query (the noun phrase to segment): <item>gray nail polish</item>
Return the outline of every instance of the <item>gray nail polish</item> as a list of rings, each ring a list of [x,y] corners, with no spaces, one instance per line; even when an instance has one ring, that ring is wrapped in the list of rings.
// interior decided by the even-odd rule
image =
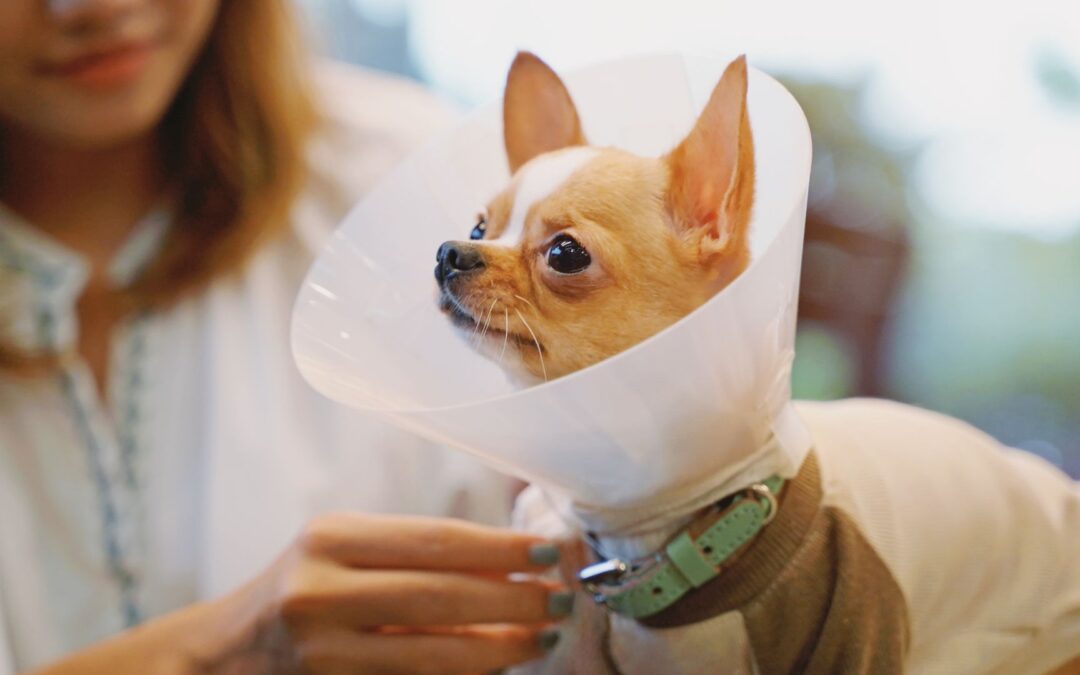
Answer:
[[[528,560],[530,564],[538,566],[551,566],[556,564],[559,559],[559,549],[554,545],[549,543],[533,544],[528,551]]]
[[[561,636],[560,632],[556,629],[546,629],[538,635],[537,642],[540,648],[545,651],[549,651],[557,645]]]
[[[554,618],[562,618],[570,615],[573,609],[575,594],[569,590],[564,592],[556,592],[549,595],[548,602],[548,615]]]

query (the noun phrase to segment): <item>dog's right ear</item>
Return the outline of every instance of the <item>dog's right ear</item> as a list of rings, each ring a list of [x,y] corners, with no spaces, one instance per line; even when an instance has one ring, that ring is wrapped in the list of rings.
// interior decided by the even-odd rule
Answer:
[[[523,51],[518,53],[508,73],[503,107],[504,141],[511,173],[516,172],[519,167],[538,155],[570,146],[586,144],[576,109],[567,89],[556,73],[545,63],[532,53]]]
[[[744,266],[748,257],[748,227],[754,196],[755,171],[753,142],[747,108],[748,75],[745,57],[740,56],[729,64],[691,132],[666,158],[671,174],[667,198],[669,208],[682,235],[697,244],[703,261],[717,263],[733,262],[732,269]]]

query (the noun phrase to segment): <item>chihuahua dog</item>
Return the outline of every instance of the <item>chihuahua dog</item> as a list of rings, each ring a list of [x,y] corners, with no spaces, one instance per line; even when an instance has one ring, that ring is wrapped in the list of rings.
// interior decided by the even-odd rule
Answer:
[[[749,262],[747,232],[754,195],[753,143],[746,109],[747,71],[744,57],[730,64],[691,133],[674,149],[662,158],[642,158],[617,149],[588,147],[572,99],[558,76],[534,55],[523,53],[514,61],[508,80],[504,106],[504,141],[513,178],[479,215],[468,241],[448,241],[438,249],[436,270],[442,310],[484,354],[497,359],[519,380],[553,379],[597,362],[631,346],[689,313],[736,277]]]
[[[956,420],[880,400],[796,405],[813,439],[813,449],[784,487],[774,520],[723,565],[722,573],[658,614],[635,620],[607,612],[582,597],[556,651],[532,670],[549,673],[1005,673],[1080,672],[1080,620],[1080,488],[1060,472],[1034,457],[1008,449]],[[742,56],[728,65],[691,131],[675,148],[658,159],[587,145],[574,104],[559,77],[537,57],[522,52],[510,68],[504,102],[504,142],[513,179],[479,214],[468,240],[446,242],[438,249],[436,273],[441,309],[482,354],[497,360],[518,380],[532,382],[563,376],[625,350],[694,310],[737,277],[749,263],[748,230],[754,199],[754,145],[747,109],[748,68]],[[520,497],[515,519],[538,534],[572,536],[535,486]],[[639,537],[632,532],[608,542],[640,557],[651,553],[695,518],[694,514],[666,514],[662,531]],[[563,570],[589,562],[580,554]]]

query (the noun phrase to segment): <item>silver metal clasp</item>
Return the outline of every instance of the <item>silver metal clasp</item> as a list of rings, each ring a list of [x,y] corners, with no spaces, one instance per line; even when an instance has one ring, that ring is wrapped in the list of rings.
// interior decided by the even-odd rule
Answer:
[[[617,558],[601,561],[585,567],[578,572],[578,579],[585,587],[591,591],[598,585],[618,581],[629,569],[628,564]]]
[[[617,558],[594,563],[581,569],[577,575],[579,580],[587,591],[592,594],[594,602],[600,605],[606,605],[607,600],[605,594],[601,592],[600,585],[619,581],[629,570],[628,564]]]

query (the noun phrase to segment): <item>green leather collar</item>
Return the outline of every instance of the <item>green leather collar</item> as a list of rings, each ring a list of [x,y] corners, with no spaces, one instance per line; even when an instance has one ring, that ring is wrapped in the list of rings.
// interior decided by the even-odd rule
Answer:
[[[585,588],[592,593],[596,602],[619,614],[633,618],[643,618],[657,613],[669,607],[690,591],[710,581],[720,574],[723,563],[759,532],[776,515],[778,494],[784,482],[780,477],[774,476],[717,503],[673,538],[663,549],[653,554],[627,562],[617,559],[603,560],[581,570],[578,576]],[[701,532],[695,537],[690,534],[695,531]]]

